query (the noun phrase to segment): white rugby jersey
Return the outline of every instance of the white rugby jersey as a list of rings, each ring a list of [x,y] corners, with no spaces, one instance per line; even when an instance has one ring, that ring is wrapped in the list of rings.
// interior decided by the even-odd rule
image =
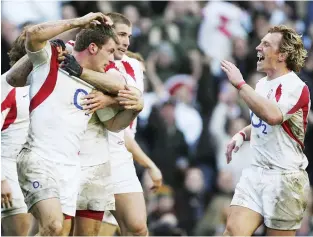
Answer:
[[[124,132],[116,133],[110,132],[104,128],[102,122],[108,120],[116,115],[118,111],[115,108],[108,107],[101,110],[97,110],[96,114],[94,114],[88,124],[86,132],[81,143],[80,157],[82,166],[92,166],[102,164],[109,160],[109,150],[111,153],[111,144],[108,140],[109,133],[114,135],[109,136],[111,139],[118,140],[118,142],[124,144]],[[122,61],[118,61],[112,62],[106,67],[105,71],[107,72],[112,70],[117,71],[123,75],[125,79],[127,84],[131,86],[137,87],[137,83],[135,81],[135,71],[129,64],[127,60]],[[66,47],[69,52],[72,52],[76,41],[69,41],[66,43]],[[123,146],[125,151],[127,152],[125,146]],[[136,69],[136,75],[138,72]],[[140,67],[140,64],[137,65]],[[143,81],[142,86],[143,88]]]
[[[134,86],[138,89],[143,93],[144,86],[143,83],[143,72],[141,69],[140,62],[137,60],[124,55],[123,60],[116,60],[108,66],[107,70],[114,68],[118,70],[123,73],[127,74],[135,84]],[[117,133],[108,131],[110,156],[115,157],[120,155],[124,157],[126,153],[130,159],[131,155],[125,146],[124,130]],[[135,136],[137,123],[137,118],[130,124],[130,126],[126,128],[130,130],[133,137]],[[112,158],[110,162],[118,163],[120,160]]]
[[[5,73],[1,78],[1,108],[2,118],[1,141],[1,158],[10,159],[15,160],[15,159],[22,147],[22,146],[26,141],[29,125],[29,86],[23,87],[19,87],[15,88],[8,84],[5,77],[6,75]]]
[[[47,42],[46,46],[39,51],[35,52],[26,51],[33,64],[33,70],[30,75],[31,79],[30,90],[30,125],[28,137],[25,146],[45,159],[67,164],[79,164],[79,159],[78,155],[80,148],[80,142],[84,134],[91,115],[86,115],[80,104],[81,97],[91,92],[93,88],[92,86],[75,77],[71,77],[64,71],[59,69],[59,65],[57,59],[58,54],[56,48]]]
[[[288,170],[304,170],[308,164],[308,160],[303,152],[304,146],[304,141],[310,107],[310,98],[308,86],[293,72],[287,74],[273,80],[267,80],[267,77],[261,79],[256,86],[256,92],[261,95],[275,102],[281,111],[283,116],[283,123],[279,125],[271,126],[259,118],[252,112],[250,112],[251,120],[251,139],[250,143],[254,153],[254,157],[252,164],[269,169]]]

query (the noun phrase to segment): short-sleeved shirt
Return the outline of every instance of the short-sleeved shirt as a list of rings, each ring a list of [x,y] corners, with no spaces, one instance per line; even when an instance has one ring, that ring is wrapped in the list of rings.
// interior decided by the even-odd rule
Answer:
[[[30,104],[29,108],[30,116],[30,125],[28,137],[25,146],[45,159],[67,164],[79,164],[79,159],[78,155],[80,148],[80,142],[86,130],[88,121],[90,120],[91,115],[86,115],[80,103],[81,97],[91,92],[93,87],[78,78],[70,76],[64,71],[59,69],[59,65],[57,60],[58,52],[54,46],[47,42],[44,48],[36,52],[27,51],[28,56],[33,64],[33,70],[30,75]]]
[[[283,116],[283,120],[281,124],[272,126],[263,121],[250,111],[252,128],[251,133],[251,139],[250,143],[254,153],[254,158],[252,164],[270,169],[287,170],[304,170],[308,164],[308,160],[303,152],[304,146],[304,141],[308,120],[308,115],[311,104],[309,90],[307,86],[293,71],[282,76],[268,81],[266,77],[261,79],[256,86],[256,92],[262,96],[271,100],[278,106]]]

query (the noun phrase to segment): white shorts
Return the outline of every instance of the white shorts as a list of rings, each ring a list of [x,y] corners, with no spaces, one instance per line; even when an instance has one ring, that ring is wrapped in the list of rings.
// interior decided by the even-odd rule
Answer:
[[[77,203],[77,210],[87,210],[98,211],[115,210],[114,187],[112,183],[111,170],[110,162],[109,161],[105,163],[98,165],[86,167],[81,167],[81,176],[80,185]]]
[[[264,218],[264,224],[269,228],[281,230],[295,230],[300,228],[301,223],[307,204],[310,186],[308,176],[305,171],[282,171],[270,170],[259,167],[253,166],[243,170],[239,183],[237,184],[234,196],[231,205],[243,206],[261,214]]]
[[[27,204],[28,210],[35,204],[40,201],[52,198],[59,198],[63,213],[70,216],[75,216],[76,208],[76,204],[80,179],[80,167],[77,165],[73,165],[63,164],[44,159],[30,150],[25,148],[23,148],[17,158],[17,167],[19,183],[25,198],[25,203]]]
[[[140,182],[137,176],[136,171],[134,164],[133,158],[127,159],[120,157],[110,157],[111,165],[112,178],[114,187],[114,194],[126,193],[143,192],[143,190]],[[121,163],[119,162],[115,163],[113,159],[125,159],[125,162]]]
[[[16,160],[14,159],[8,159],[2,158],[1,161],[2,169],[6,178],[7,181],[10,186],[12,193],[12,201],[13,207],[11,208],[2,208],[1,211],[1,218],[2,218],[18,214],[22,214],[27,213],[27,207],[24,201],[24,197],[19,184],[18,179],[16,164]]]
[[[118,223],[115,218],[110,211],[105,211],[104,214],[102,221],[102,222],[111,224],[112,225],[118,226]]]

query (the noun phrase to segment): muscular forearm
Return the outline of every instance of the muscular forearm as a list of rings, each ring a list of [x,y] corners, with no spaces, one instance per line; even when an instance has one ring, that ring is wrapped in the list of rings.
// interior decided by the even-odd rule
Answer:
[[[82,73],[80,77],[83,80],[92,85],[98,89],[104,92],[107,92],[111,94],[117,94],[119,90],[125,89],[124,88],[126,83],[122,76],[118,74],[109,73],[103,73],[97,72],[84,68]]]
[[[26,46],[28,50],[33,51],[37,51],[44,47],[45,43],[49,40],[58,35],[64,32],[80,26],[80,23],[79,18],[74,18],[76,19],[62,20],[51,22],[47,22],[30,27],[27,29],[26,38]]]
[[[33,67],[32,64],[27,55],[26,55],[21,58],[21,59],[17,61],[14,65],[9,71],[6,76],[7,83],[14,87],[22,87],[26,85],[28,75],[32,70]]]
[[[147,155],[146,155],[134,138],[130,135],[128,131],[125,131],[125,136],[124,134],[125,140],[125,144],[128,151],[132,153],[134,160],[142,166],[142,167],[147,168],[151,168],[156,165],[154,163]]]
[[[140,111],[126,110],[122,110],[124,111],[121,111],[117,114],[113,118],[106,122],[105,123],[106,128],[110,131],[115,132],[119,132],[124,129],[128,127],[132,121],[136,118]]]
[[[79,27],[75,28],[74,28],[70,30],[64,32],[59,35],[58,35],[51,39],[59,39],[66,43],[67,42],[71,40],[75,40],[76,35],[81,31],[81,28],[77,28]]]
[[[256,115],[261,119],[270,125],[276,125],[281,123],[283,119],[282,114],[277,105],[274,104],[274,103],[267,99],[257,94],[249,85],[245,84],[240,90],[239,94],[243,99],[251,110]]]

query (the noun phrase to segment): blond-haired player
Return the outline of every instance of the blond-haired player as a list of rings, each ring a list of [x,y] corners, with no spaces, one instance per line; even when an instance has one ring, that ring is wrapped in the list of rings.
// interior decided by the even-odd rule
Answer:
[[[267,235],[274,236],[286,236],[295,235],[296,231],[300,226],[307,203],[309,192],[309,183],[308,176],[305,170],[308,164],[308,160],[303,152],[305,136],[311,102],[308,87],[296,74],[303,66],[307,54],[300,36],[291,28],[284,26],[276,26],[271,28],[256,48],[258,60],[257,65],[257,71],[266,73],[266,76],[257,83],[255,91],[246,84],[240,72],[236,66],[227,61],[222,61],[222,69],[227,75],[229,80],[238,90],[240,95],[251,110],[251,124],[234,136],[228,145],[226,153],[227,161],[231,161],[232,152],[237,151],[245,140],[249,140],[254,154],[252,165],[244,171],[238,184],[232,201],[224,235],[241,235],[250,236],[263,222],[267,228]]]

